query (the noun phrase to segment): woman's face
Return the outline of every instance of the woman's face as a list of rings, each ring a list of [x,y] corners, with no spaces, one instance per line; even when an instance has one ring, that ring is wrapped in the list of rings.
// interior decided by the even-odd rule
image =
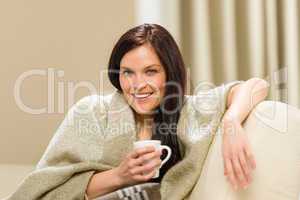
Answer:
[[[120,65],[120,74],[119,79],[123,94],[125,98],[131,107],[139,114],[152,114],[151,112],[159,105],[165,93],[166,73],[153,47],[147,43],[126,53],[121,60]]]

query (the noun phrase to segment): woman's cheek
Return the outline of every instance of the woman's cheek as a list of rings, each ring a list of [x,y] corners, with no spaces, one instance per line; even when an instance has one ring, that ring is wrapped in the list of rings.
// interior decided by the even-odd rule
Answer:
[[[122,90],[127,93],[128,92],[130,92],[130,81],[129,80],[124,78],[124,77],[121,76],[119,80],[120,81],[120,85]]]
[[[159,97],[165,96],[164,95],[164,94],[166,82],[164,78],[164,77],[159,78],[161,79],[157,79],[156,84],[155,82],[156,87]]]

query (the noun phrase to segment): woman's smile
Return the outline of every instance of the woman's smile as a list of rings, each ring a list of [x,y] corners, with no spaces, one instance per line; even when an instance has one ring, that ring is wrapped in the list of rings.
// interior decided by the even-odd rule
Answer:
[[[157,96],[155,92],[150,92],[146,93],[134,93],[130,95],[132,99],[133,106],[138,110],[145,112],[145,111],[148,112],[151,110],[153,110],[153,105],[156,105],[158,101],[157,98],[154,98]]]
[[[153,92],[150,92],[146,93],[137,93],[131,94],[133,97],[139,100],[143,100],[148,98],[149,97],[153,94]]]

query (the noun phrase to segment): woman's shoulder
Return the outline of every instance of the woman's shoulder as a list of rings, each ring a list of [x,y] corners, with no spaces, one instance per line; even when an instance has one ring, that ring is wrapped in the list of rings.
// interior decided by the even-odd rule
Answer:
[[[115,92],[111,92],[113,93],[105,94],[94,94],[85,96],[81,98],[73,105],[72,109],[74,109],[84,111],[95,111],[95,109],[96,109],[101,112],[106,112],[108,108],[109,108],[113,98],[115,96]]]
[[[245,82],[241,80],[237,80],[217,85],[216,85],[204,83],[198,85],[195,88],[193,93],[189,95],[185,95],[184,105],[185,104],[189,109],[187,110],[194,110],[199,113],[204,114],[214,114],[217,112],[223,112],[225,108],[227,99],[228,96],[231,88],[236,85]]]
[[[94,94],[86,96],[83,97],[76,102],[73,107],[77,110],[95,111],[103,113],[103,112],[107,112],[112,109],[113,110],[117,109],[121,107],[128,106],[128,105],[122,94],[117,90],[116,90],[106,94]]]
[[[112,94],[102,95],[98,94],[95,94],[91,95],[85,96],[81,98],[76,102],[75,106],[78,107],[91,106],[95,106],[99,104],[104,104],[109,102],[112,97]]]

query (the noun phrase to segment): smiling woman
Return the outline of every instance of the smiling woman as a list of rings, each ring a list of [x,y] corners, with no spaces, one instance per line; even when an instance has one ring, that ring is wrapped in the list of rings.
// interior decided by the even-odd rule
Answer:
[[[11,195],[9,200],[15,200],[24,199],[24,195],[29,200],[65,200],[69,199],[98,198],[102,200],[113,199],[125,199],[124,195],[128,195],[128,191],[133,191],[134,199],[142,194],[145,199],[181,200],[186,198],[192,191],[201,173],[210,145],[224,113],[226,114],[226,124],[230,125],[231,115],[242,120],[246,117],[255,104],[263,100],[266,93],[266,88],[252,103],[251,92],[258,80],[238,81],[227,83],[215,88],[209,88],[204,92],[200,90],[193,95],[186,95],[186,72],[183,60],[176,42],[167,30],[158,24],[143,24],[129,30],[120,37],[113,49],[109,60],[108,75],[110,80],[116,91],[108,95],[95,95],[84,97],[72,107],[49,144],[43,156],[34,171],[25,179],[16,192]],[[224,144],[223,154],[225,158],[226,174],[233,185],[244,186],[249,183],[248,177],[251,169],[245,175],[242,170],[247,168],[244,163],[239,162],[239,158],[249,161],[254,159],[245,136],[230,137],[227,133],[223,140]],[[156,140],[163,145],[170,147],[171,153],[170,159],[163,165],[166,155],[152,146],[135,149],[134,145],[138,140]],[[242,152],[251,155],[250,159]],[[237,126],[241,121],[234,121]],[[126,191],[125,187],[132,187]],[[158,169],[159,175],[155,176]]]
[[[154,24],[144,24],[134,28],[123,34],[113,49],[109,63],[109,77],[112,83],[124,96],[127,102],[133,110],[137,125],[140,129],[138,131],[141,138],[156,139],[161,140],[163,144],[170,146],[173,152],[171,158],[161,169],[161,176],[156,180],[160,182],[167,170],[181,159],[178,141],[176,133],[176,126],[178,122],[186,88],[186,72],[182,56],[175,41],[168,31],[160,25]],[[175,128],[161,129],[160,126],[173,126]]]

